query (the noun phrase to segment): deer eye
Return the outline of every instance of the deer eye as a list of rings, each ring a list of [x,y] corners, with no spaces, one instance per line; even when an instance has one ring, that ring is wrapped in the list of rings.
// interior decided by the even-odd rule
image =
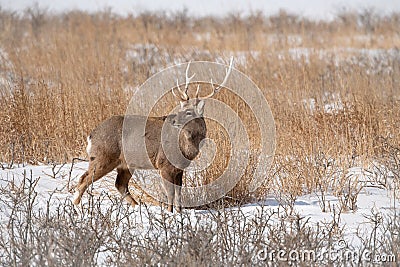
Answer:
[[[186,111],[186,115],[188,115],[188,116],[192,115],[192,112],[190,111]]]

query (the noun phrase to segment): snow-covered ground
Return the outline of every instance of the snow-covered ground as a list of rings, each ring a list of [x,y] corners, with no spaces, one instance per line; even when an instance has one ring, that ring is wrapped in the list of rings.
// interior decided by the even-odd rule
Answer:
[[[362,189],[358,196],[356,210],[343,213],[338,217],[338,210],[333,207],[339,207],[339,199],[332,195],[327,195],[326,200],[330,207],[327,212],[322,212],[320,202],[321,198],[316,194],[305,195],[298,198],[294,205],[294,213],[298,214],[315,224],[325,224],[337,220],[339,224],[338,227],[344,229],[345,241],[355,247],[360,246],[360,240],[356,232],[372,230],[373,226],[369,218],[378,214],[382,217],[392,216],[395,211],[400,212],[400,201],[395,199],[393,191],[371,182]],[[0,171],[0,188],[7,188],[12,192],[25,182],[30,181],[37,185],[33,188],[37,194],[34,209],[45,209],[49,200],[56,206],[60,203],[73,198],[71,192],[79,177],[87,168],[87,162],[75,163],[76,164],[32,166],[6,168]],[[274,197],[268,197],[262,202],[250,204],[240,207],[243,213],[250,217],[257,216],[261,207],[278,214],[286,205]],[[113,172],[94,184],[90,191],[94,195],[107,195],[118,198],[119,194],[114,188],[114,178],[116,174]],[[3,198],[0,208],[1,223],[6,224],[12,211],[7,208]],[[192,210],[184,210],[195,220],[207,215],[204,210]],[[143,219],[142,213],[144,209],[140,205],[135,208],[133,215]],[[162,212],[162,208],[151,205],[150,210],[159,216]],[[89,198],[86,192],[82,199],[83,209]],[[113,204],[104,197],[104,206]],[[361,171],[355,168],[351,171],[355,173]],[[147,223],[142,221],[144,229]]]

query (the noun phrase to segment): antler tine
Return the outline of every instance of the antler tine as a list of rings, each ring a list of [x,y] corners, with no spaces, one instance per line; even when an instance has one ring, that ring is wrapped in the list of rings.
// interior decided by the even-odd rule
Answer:
[[[204,99],[209,98],[211,97],[218,92],[219,92],[220,89],[224,87],[231,73],[233,66],[233,60],[234,62],[233,55],[230,59],[230,63],[228,69],[226,69],[226,74],[224,79],[220,85],[216,88],[215,87],[212,78],[210,81],[211,87],[212,85],[213,90],[210,94],[204,97],[201,98]]]
[[[187,101],[189,100],[188,91],[189,86],[191,81],[194,77],[196,74],[194,73],[191,77],[187,76],[189,75],[189,72],[191,61],[189,61],[185,72],[185,85],[184,90],[181,89],[179,83],[179,79],[177,79],[176,84],[176,88],[177,88],[179,92],[179,97],[177,94],[176,95],[173,87],[172,91],[173,95],[181,101]]]
[[[176,87],[178,89],[179,95],[176,94],[174,90],[176,88],[172,88],[172,92],[173,94],[178,100],[183,101],[187,101],[189,98],[187,94],[181,90],[181,87],[180,89],[178,78],[176,81]]]
[[[186,79],[185,84],[185,95],[187,95],[187,90],[188,92],[189,85],[191,81],[194,77],[197,74],[195,73],[190,77],[188,76],[189,72],[189,68],[190,68],[191,61],[189,61],[186,69],[185,75]]]
[[[221,84],[218,88],[218,90],[223,87],[224,87],[229,77],[232,70],[233,64],[233,56],[230,58],[230,62],[229,67],[226,71],[226,75],[222,83]]]
[[[176,94],[174,88],[175,90],[175,86],[173,89],[172,87],[172,91],[171,89],[173,96],[174,94],[174,97],[180,101],[184,101],[183,97],[182,96],[182,95],[179,89],[178,90],[180,93],[179,95]]]
[[[200,86],[198,83],[196,92],[195,97],[197,100],[199,97],[198,98],[199,94]]]

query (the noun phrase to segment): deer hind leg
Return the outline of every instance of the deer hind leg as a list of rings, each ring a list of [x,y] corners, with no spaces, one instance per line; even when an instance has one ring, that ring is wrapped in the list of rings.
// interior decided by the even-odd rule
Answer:
[[[96,158],[90,161],[88,170],[80,177],[78,184],[76,187],[73,202],[76,206],[80,203],[82,195],[90,185],[94,182],[98,180],[114,169],[119,163],[118,161],[113,162],[108,160],[107,161],[103,161],[98,158]]]
[[[127,202],[133,206],[137,205],[138,204],[134,199],[130,193],[128,188],[128,184],[130,180],[131,176],[129,169],[121,168],[117,168],[117,177],[115,182],[115,186]]]
[[[171,212],[173,211],[173,207],[175,194],[175,190],[174,181],[170,174],[166,171],[164,170],[161,171],[162,181],[162,185],[166,193],[167,199],[168,211]]]

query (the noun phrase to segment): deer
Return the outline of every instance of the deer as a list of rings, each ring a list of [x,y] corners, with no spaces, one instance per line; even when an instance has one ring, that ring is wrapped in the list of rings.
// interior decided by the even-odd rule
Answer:
[[[167,198],[168,211],[173,212],[174,207],[177,212],[181,213],[181,190],[183,182],[183,171],[200,152],[200,144],[206,137],[207,129],[205,120],[203,116],[205,100],[212,97],[224,87],[232,70],[233,58],[231,58],[225,77],[220,85],[211,82],[212,92],[204,97],[199,97],[200,88],[198,83],[194,99],[189,97],[188,90],[192,80],[196,74],[189,76],[190,62],[186,66],[185,84],[182,90],[177,78],[177,84],[171,90],[173,95],[180,103],[179,109],[176,113],[158,117],[149,117],[138,115],[115,115],[105,120],[92,130],[87,138],[87,152],[89,160],[88,168],[79,179],[75,189],[73,204],[78,205],[81,201],[82,196],[89,186],[115,169],[117,173],[115,186],[123,199],[133,206],[138,204],[129,191],[128,184],[132,176],[130,169],[157,169],[162,179],[162,186]],[[168,130],[167,138],[177,138],[179,152],[185,157],[178,165],[169,158],[162,143],[162,134],[163,124]],[[146,151],[136,158],[131,158],[127,161],[123,152],[123,138],[128,138],[130,142],[134,143],[141,138],[145,138]],[[122,132],[124,122],[135,127],[144,127],[145,131],[144,137],[133,130],[127,133]],[[146,155],[150,162],[143,159]]]

